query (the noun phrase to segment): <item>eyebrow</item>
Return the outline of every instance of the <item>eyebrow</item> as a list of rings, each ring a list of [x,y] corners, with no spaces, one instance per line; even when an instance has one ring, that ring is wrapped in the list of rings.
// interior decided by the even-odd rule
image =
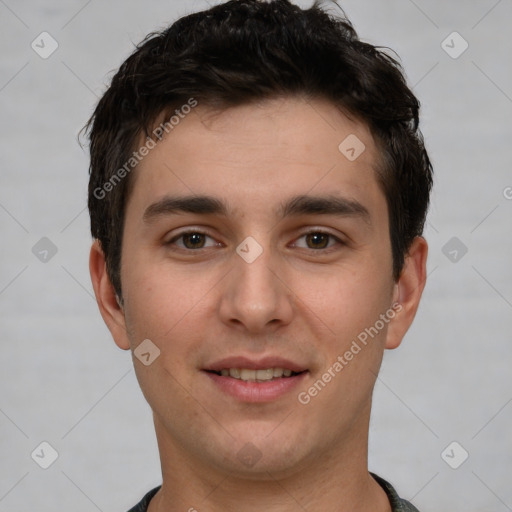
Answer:
[[[369,222],[370,216],[368,209],[359,202],[338,196],[315,196],[301,195],[293,198],[282,206],[280,215],[283,218],[290,216],[307,215],[330,215],[359,217]]]
[[[333,215],[347,217],[359,217],[367,222],[371,221],[368,209],[358,201],[333,195],[321,196],[300,195],[292,198],[280,206],[276,215],[282,219],[289,217],[304,215]],[[229,217],[232,211],[227,204],[215,197],[203,195],[195,196],[167,196],[147,207],[143,215],[143,221],[147,223],[161,216],[184,213],[189,213],[203,215],[214,215]]]
[[[162,199],[150,205],[145,211],[143,215],[144,222],[148,222],[159,216],[181,213],[205,214],[216,214],[222,216],[228,216],[228,207],[219,199],[209,196],[185,196],[173,197],[167,196]]]

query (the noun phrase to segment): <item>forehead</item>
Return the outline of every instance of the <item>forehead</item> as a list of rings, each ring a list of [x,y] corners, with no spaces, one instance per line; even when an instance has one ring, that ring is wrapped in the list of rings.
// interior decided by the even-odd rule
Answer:
[[[286,198],[312,194],[316,195],[340,193],[346,198],[370,203],[383,199],[377,180],[377,169],[380,158],[372,136],[366,125],[343,114],[332,103],[322,100],[306,100],[299,98],[281,98],[215,111],[200,104],[173,119],[173,127],[140,162],[134,172],[132,191],[128,204],[129,208],[145,208],[148,204],[169,195],[208,195],[226,199],[232,209],[242,215],[251,209],[276,215]]]

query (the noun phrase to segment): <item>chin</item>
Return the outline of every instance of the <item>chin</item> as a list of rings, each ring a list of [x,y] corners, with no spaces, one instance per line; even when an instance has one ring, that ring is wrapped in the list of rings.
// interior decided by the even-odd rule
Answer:
[[[278,433],[279,426],[274,425],[270,428],[265,428],[263,434],[257,435],[249,435],[245,430],[245,435],[237,434],[230,444],[222,457],[224,468],[227,472],[233,472],[245,479],[258,480],[273,480],[279,477],[288,477],[301,469],[311,457],[307,455],[315,450],[308,450],[303,436],[293,435],[289,428],[282,426],[282,432]]]

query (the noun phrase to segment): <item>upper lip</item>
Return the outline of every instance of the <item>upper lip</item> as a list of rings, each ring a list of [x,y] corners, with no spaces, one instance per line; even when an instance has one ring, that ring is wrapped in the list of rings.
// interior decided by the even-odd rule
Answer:
[[[279,368],[288,369],[294,372],[299,373],[308,369],[305,366],[281,357],[273,356],[267,356],[260,359],[249,358],[244,356],[232,356],[214,362],[206,366],[203,370],[210,371],[220,371],[224,369],[235,368],[258,370],[273,368]]]

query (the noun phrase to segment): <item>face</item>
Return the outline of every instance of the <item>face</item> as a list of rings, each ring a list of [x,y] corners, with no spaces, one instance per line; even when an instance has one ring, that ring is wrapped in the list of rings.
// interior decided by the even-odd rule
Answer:
[[[217,469],[253,475],[283,474],[335,457],[345,456],[367,439],[371,395],[384,349],[407,330],[393,306],[400,296],[399,284],[394,282],[386,200],[376,178],[378,153],[370,132],[363,124],[348,119],[327,102],[287,98],[234,108],[215,114],[199,105],[138,164],[133,187],[127,206],[122,251],[121,273],[124,307],[106,319],[119,347],[135,350],[143,340],[151,340],[150,349],[161,354],[147,366],[134,356],[135,369],[144,394],[154,412],[159,441],[188,462],[196,460]],[[340,143],[350,136],[348,147]]]

